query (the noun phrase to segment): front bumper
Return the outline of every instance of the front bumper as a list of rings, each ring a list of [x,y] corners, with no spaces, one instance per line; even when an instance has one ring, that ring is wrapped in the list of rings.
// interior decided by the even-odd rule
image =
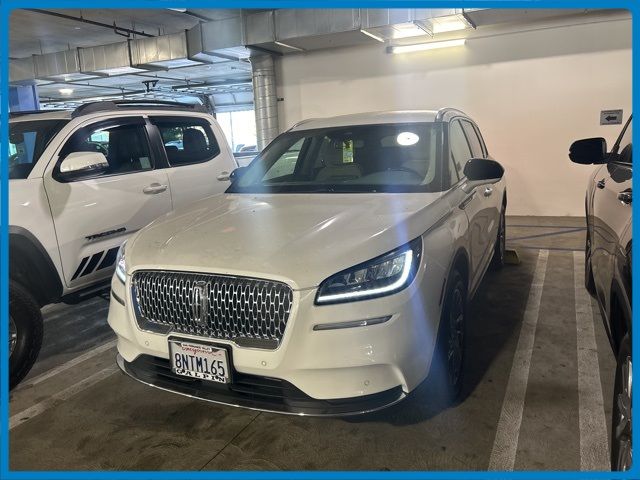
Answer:
[[[206,382],[188,382],[174,376],[168,367],[168,335],[143,331],[138,327],[127,291],[131,287],[114,278],[108,321],[118,338],[119,363],[123,371],[137,380],[159,388],[215,402],[284,413],[319,415],[343,415],[372,411],[399,401],[424,380],[429,373],[440,315],[440,296],[445,272],[433,263],[429,267],[429,277],[425,278],[423,264],[411,285],[403,291],[386,297],[350,303],[314,306],[315,289],[295,290],[291,315],[281,342],[277,349],[269,350],[236,345],[230,341],[214,340],[179,334],[170,334],[187,340],[215,342],[229,349],[234,373],[233,384],[224,391],[217,385]],[[342,329],[314,330],[314,326],[386,317],[391,319],[381,324]],[[237,377],[261,381],[269,392],[279,391],[274,398],[267,399],[264,390],[238,391]]]
[[[311,416],[343,416],[369,413],[392,405],[403,399],[406,395],[399,386],[383,392],[349,399],[319,400],[310,397],[288,382],[277,379],[234,373],[234,382],[226,385],[183,377],[172,373],[168,360],[144,355],[129,363],[118,354],[116,363],[125,374],[142,383],[163,390],[219,404],[277,413]]]

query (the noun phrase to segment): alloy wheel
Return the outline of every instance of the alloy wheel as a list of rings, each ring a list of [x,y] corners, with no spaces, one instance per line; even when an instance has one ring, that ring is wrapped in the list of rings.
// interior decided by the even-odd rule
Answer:
[[[451,310],[449,316],[449,332],[447,356],[449,379],[450,385],[455,385],[458,383],[462,367],[463,354],[464,318],[464,302],[462,293],[460,289],[456,289],[453,294]]]
[[[632,364],[631,357],[627,356],[621,367],[620,390],[616,397],[617,411],[617,416],[614,431],[614,441],[618,442],[616,465],[618,471],[623,471],[628,470],[631,466],[632,459],[631,442],[631,418],[632,386]]]

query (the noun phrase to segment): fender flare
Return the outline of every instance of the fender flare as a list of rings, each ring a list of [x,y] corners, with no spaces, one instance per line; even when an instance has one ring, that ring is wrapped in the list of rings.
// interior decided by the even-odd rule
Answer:
[[[17,226],[9,226],[9,277],[23,286],[32,294],[41,307],[59,300],[63,291],[63,286],[57,270],[52,260],[38,239],[27,229]]]

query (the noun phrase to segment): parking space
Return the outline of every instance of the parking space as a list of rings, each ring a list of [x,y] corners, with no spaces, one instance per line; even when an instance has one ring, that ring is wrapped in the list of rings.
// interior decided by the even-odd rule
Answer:
[[[10,467],[16,470],[305,470],[455,470],[514,469],[568,470],[608,468],[608,435],[615,364],[596,303],[584,293],[583,281],[585,229],[581,220],[555,217],[508,217],[508,247],[517,250],[520,263],[507,265],[501,272],[489,272],[472,303],[473,320],[469,323],[466,358],[467,367],[462,400],[455,406],[445,407],[427,380],[403,402],[373,414],[342,418],[318,418],[280,415],[216,405],[153,389],[126,377],[116,370],[114,337],[106,325],[107,300],[98,296],[75,306],[57,305],[45,309],[45,348],[31,373],[10,396]]]

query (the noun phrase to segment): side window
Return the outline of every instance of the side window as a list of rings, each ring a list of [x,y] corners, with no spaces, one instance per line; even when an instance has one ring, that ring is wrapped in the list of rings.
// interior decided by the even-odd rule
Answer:
[[[467,161],[472,158],[472,155],[467,141],[461,125],[459,121],[454,121],[450,123],[449,134],[449,142],[452,159],[459,178],[463,177],[463,170]]]
[[[470,122],[466,121],[461,121],[466,136],[470,146],[473,158],[482,158],[485,156],[482,144],[474,127]]]
[[[632,163],[632,123],[631,118],[628,124],[625,129],[620,140],[618,149],[619,153],[618,157],[616,160],[623,163]]]
[[[205,162],[215,157],[221,152],[215,136],[208,121],[200,118],[176,117],[154,117],[150,120],[158,127],[167,156],[168,161],[171,166],[177,166]]]
[[[104,155],[109,165],[101,176],[125,174],[153,169],[148,139],[146,134],[144,120],[127,118],[116,121],[103,122],[84,127],[75,132],[63,147],[55,173],[59,174],[60,163],[71,153],[78,152],[97,152]],[[81,180],[85,177],[75,177],[74,180]],[[95,177],[95,174],[88,174],[87,176]]]

